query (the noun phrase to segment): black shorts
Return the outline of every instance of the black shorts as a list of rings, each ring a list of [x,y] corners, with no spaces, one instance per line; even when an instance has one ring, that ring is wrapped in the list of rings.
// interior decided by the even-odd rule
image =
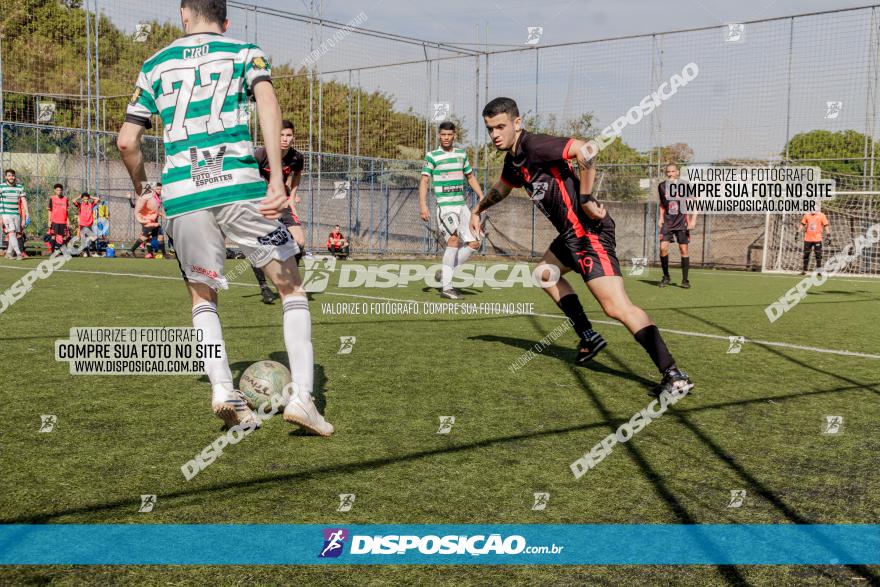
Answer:
[[[665,226],[661,228],[660,239],[661,241],[672,242],[676,242],[679,244],[689,244],[690,238],[690,231],[686,229],[668,230]]]
[[[607,276],[622,276],[615,249],[616,245],[615,236],[615,225],[610,216],[606,216],[602,221],[589,229],[584,236],[578,236],[573,228],[557,236],[548,248],[560,261],[564,266],[580,274],[585,282],[595,278]]]
[[[293,213],[289,207],[286,207],[282,212],[279,219],[282,224],[287,227],[297,227],[303,225],[297,215]]]
[[[142,226],[142,236],[149,239],[158,238],[160,231],[160,226],[152,227]]]
[[[810,251],[815,250],[815,253],[822,254],[823,248],[823,244],[821,241],[813,242],[804,241],[804,253],[808,255]]]
[[[64,237],[62,238],[67,238],[69,229],[67,224],[61,223],[51,223],[51,229],[53,235]]]

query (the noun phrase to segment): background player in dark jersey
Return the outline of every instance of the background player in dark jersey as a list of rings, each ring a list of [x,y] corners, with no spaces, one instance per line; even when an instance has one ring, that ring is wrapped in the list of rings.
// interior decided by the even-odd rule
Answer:
[[[298,264],[305,248],[305,238],[300,219],[296,213],[296,206],[301,200],[298,194],[298,189],[304,167],[304,156],[292,146],[295,138],[295,131],[293,123],[288,120],[283,120],[281,134],[282,168],[284,182],[289,195],[288,205],[282,213],[279,219],[287,228],[298,245],[299,251],[295,256]],[[264,272],[259,268],[252,266],[253,270],[261,289],[263,303],[271,304],[278,297],[268,286]],[[271,173],[268,156],[264,147],[255,149],[255,156],[262,176],[268,181]]]
[[[623,323],[649,355],[663,376],[661,382],[650,391],[652,395],[687,392],[694,386],[686,374],[678,369],[657,328],[643,310],[631,302],[626,293],[615,251],[614,221],[591,194],[595,178],[594,153],[589,153],[585,141],[530,133],[524,130],[516,103],[510,98],[496,98],[487,104],[482,112],[487,129],[496,148],[507,152],[501,177],[472,212],[471,227],[475,234],[480,232],[481,213],[507,196],[515,186],[525,188],[536,207],[544,213],[559,233],[541,259],[544,283],[550,281],[552,265],[560,275],[572,270],[580,274],[606,315]],[[605,346],[605,341],[594,331],[571,285],[562,276],[555,284],[542,286],[570,320],[581,338],[576,361],[584,364]],[[570,159],[578,159],[578,174],[573,170]]]
[[[670,242],[674,239],[678,243],[681,257],[682,279],[681,288],[691,288],[688,278],[689,266],[689,253],[688,249],[690,230],[694,228],[696,221],[696,214],[688,214],[684,213],[678,200],[666,198],[669,183],[678,182],[679,176],[679,167],[674,163],[668,163],[665,170],[667,180],[658,184],[658,192],[660,204],[660,213],[658,224],[660,231],[660,257],[663,276],[659,286],[664,287],[670,284],[668,251]]]

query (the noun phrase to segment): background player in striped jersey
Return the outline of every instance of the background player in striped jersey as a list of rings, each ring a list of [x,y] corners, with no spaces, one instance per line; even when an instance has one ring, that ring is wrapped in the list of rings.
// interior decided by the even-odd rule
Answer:
[[[664,392],[687,392],[694,386],[686,374],[678,369],[657,328],[646,313],[627,297],[615,250],[615,223],[604,208],[592,196],[595,173],[595,152],[587,158],[586,142],[577,139],[530,133],[524,130],[516,103],[510,98],[496,98],[488,103],[482,112],[487,129],[496,148],[507,152],[501,177],[472,213],[471,231],[479,232],[481,213],[507,196],[514,187],[524,187],[535,205],[551,222],[560,233],[542,257],[538,270],[544,267],[543,280],[549,283],[552,272],[548,266],[554,266],[561,275],[569,271],[579,273],[606,315],[623,323],[648,354],[662,375],[662,381],[649,392],[657,397]],[[594,331],[572,287],[563,276],[556,283],[545,285],[544,290],[561,308],[581,338],[575,362],[584,363],[596,355],[607,343]],[[578,175],[574,171],[569,160],[578,158]]]
[[[680,202],[674,198],[670,200],[667,196],[668,184],[679,182],[679,169],[676,163],[670,163],[664,168],[667,180],[658,184],[658,193],[660,204],[660,211],[658,223],[660,230],[660,257],[663,276],[660,283],[661,288],[670,285],[669,264],[669,243],[674,240],[678,243],[681,257],[682,280],[681,287],[686,289],[691,287],[688,277],[689,267],[689,253],[688,249],[690,230],[694,228],[696,221],[696,213],[687,214],[682,211]]]
[[[23,226],[29,223],[29,211],[27,205],[26,195],[22,184],[17,181],[15,169],[6,169],[5,174],[5,182],[0,187],[0,219],[2,219],[2,227],[8,242],[6,254],[6,258],[19,260],[24,258],[23,246],[19,246],[19,239],[22,234]]]
[[[444,252],[441,279],[441,296],[450,299],[461,299],[461,293],[451,286],[455,267],[465,264],[471,255],[479,246],[478,235],[472,232],[470,226],[471,212],[465,201],[465,181],[482,201],[483,194],[469,161],[465,150],[454,146],[455,136],[455,125],[449,121],[444,121],[439,126],[439,147],[435,150],[427,153],[419,187],[420,214],[423,221],[429,221],[429,211],[427,203],[428,180],[432,181],[437,205],[436,214],[439,227],[446,240],[447,247]]]
[[[296,212],[296,204],[301,202],[298,192],[304,166],[304,156],[292,146],[295,138],[295,131],[293,123],[288,120],[282,120],[280,140],[282,171],[285,187],[289,195],[288,204],[281,213],[280,221],[287,227],[296,242],[299,249],[296,256],[298,266],[305,247],[305,237],[301,222]],[[277,297],[267,285],[265,274],[260,268],[251,265],[261,289],[263,303],[272,304]],[[271,169],[265,147],[258,147],[255,152],[255,156],[260,169],[260,173],[266,181],[270,181]]]
[[[258,46],[222,36],[228,26],[225,0],[182,0],[180,13],[185,35],[144,62],[117,143],[138,195],[146,179],[140,143],[145,129],[151,125],[151,115],[161,115],[166,158],[162,179],[165,226],[191,297],[194,327],[205,332],[205,342],[224,348],[221,358],[206,360],[206,371],[212,385],[212,410],[229,426],[256,422],[241,393],[235,390],[217,310],[217,290],[229,287],[224,276],[225,240],[229,239],[265,271],[283,297],[283,334],[296,391],[288,398],[283,418],[319,435],[329,436],[334,429],[316,409],[311,395],[314,376],[310,313],[294,257],[298,248],[285,227],[277,220],[288,200],[281,171],[280,148],[281,113],[271,80],[269,61]],[[272,172],[268,185],[261,178],[250,139],[248,98],[253,95]]]

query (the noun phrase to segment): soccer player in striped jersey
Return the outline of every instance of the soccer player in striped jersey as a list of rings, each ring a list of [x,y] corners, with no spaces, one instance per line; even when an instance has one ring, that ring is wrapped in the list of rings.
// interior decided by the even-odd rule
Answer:
[[[25,257],[19,243],[19,237],[22,231],[22,225],[29,223],[29,213],[24,189],[21,183],[17,182],[15,169],[7,169],[5,173],[5,182],[0,187],[0,217],[4,233],[8,241],[6,258],[19,260]],[[22,222],[22,212],[24,216],[24,222]]]
[[[530,133],[523,128],[516,102],[508,98],[496,98],[488,103],[482,112],[487,129],[496,148],[507,153],[500,178],[472,213],[471,230],[479,233],[480,213],[508,196],[514,187],[524,187],[537,208],[545,214],[559,233],[539,262],[544,282],[549,282],[552,265],[562,274],[572,270],[580,275],[606,315],[623,323],[651,358],[662,375],[662,381],[648,393],[657,397],[664,392],[686,393],[694,386],[686,374],[678,369],[657,328],[646,313],[630,301],[625,290],[615,250],[615,224],[603,206],[592,197],[595,178],[595,153],[587,156],[587,143],[578,139]],[[595,356],[607,343],[594,331],[572,287],[563,276],[558,281],[544,286],[545,291],[568,317],[581,339],[575,361],[582,364]],[[569,161],[576,158],[578,162],[577,175]]]
[[[332,435],[333,428],[318,411],[311,396],[314,378],[310,312],[294,256],[298,249],[288,230],[277,220],[287,202],[280,156],[281,113],[271,80],[270,65],[264,52],[256,45],[224,37],[229,24],[225,0],[182,0],[180,12],[185,34],[143,63],[117,144],[138,196],[146,179],[140,142],[153,114],[162,117],[166,159],[162,177],[165,233],[169,236],[191,296],[194,327],[204,332],[205,342],[224,349],[220,358],[206,360],[206,371],[212,386],[212,410],[229,426],[258,424],[243,396],[234,386],[217,309],[217,291],[229,287],[224,276],[225,239],[232,241],[272,279],[283,300],[283,336],[296,389],[284,408],[284,419],[322,437]],[[249,117],[248,99],[254,97],[271,170],[268,186],[260,176],[247,124]]]
[[[436,216],[440,228],[446,240],[447,247],[444,252],[441,279],[441,296],[450,299],[461,299],[461,293],[452,287],[453,273],[456,267],[463,265],[479,246],[478,236],[471,231],[470,224],[471,212],[465,201],[465,182],[476,193],[479,199],[483,200],[483,194],[469,161],[465,150],[454,146],[456,127],[451,121],[444,121],[439,126],[439,148],[426,154],[419,187],[420,214],[423,221],[429,221],[429,211],[427,203],[428,182],[432,181],[437,205]]]

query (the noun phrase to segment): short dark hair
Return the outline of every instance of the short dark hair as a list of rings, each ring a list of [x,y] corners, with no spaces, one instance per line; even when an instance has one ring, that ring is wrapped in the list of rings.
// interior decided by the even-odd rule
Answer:
[[[444,121],[439,124],[438,129],[440,131],[446,130],[450,130],[454,132],[456,131],[456,127],[454,123],[450,121]]]
[[[295,129],[294,124],[289,120],[286,119],[282,120],[281,126],[282,130],[287,129],[289,129],[295,133]]]
[[[221,24],[227,19],[227,11],[226,0],[181,0],[181,8],[189,8],[195,18],[205,21]]]
[[[673,162],[668,162],[664,167],[664,169],[667,169],[671,166],[677,168],[675,169],[679,169],[679,167],[677,163]]]
[[[164,185],[160,182],[156,182],[154,187],[160,187]]]
[[[81,197],[91,197],[89,193],[87,192],[82,192],[81,195]]]
[[[5,174],[12,173],[17,175],[16,171],[14,169],[10,168],[5,170]]]
[[[516,102],[512,99],[504,97],[500,97],[494,99],[487,103],[482,112],[482,117],[493,117],[500,114],[507,113],[513,118],[519,117],[520,115]]]
[[[53,190],[55,188],[59,188],[63,189],[64,187],[61,183],[57,183],[53,186]]]

